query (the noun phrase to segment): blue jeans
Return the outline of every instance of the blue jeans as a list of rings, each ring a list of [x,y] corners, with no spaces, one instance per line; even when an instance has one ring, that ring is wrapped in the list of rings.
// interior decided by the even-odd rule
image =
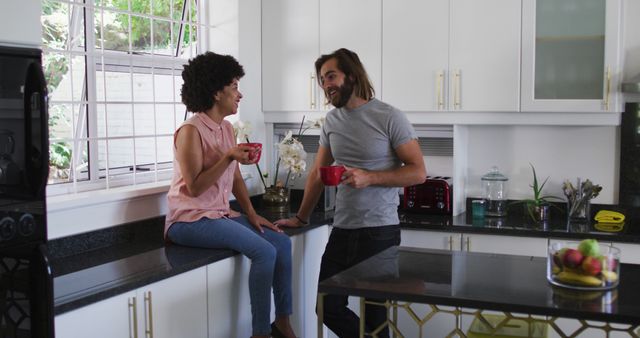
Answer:
[[[319,281],[326,279],[390,247],[400,245],[400,225],[390,225],[388,226],[374,227],[348,230],[337,228],[333,229],[322,257]],[[348,296],[326,294],[324,300],[323,323],[339,337],[344,338],[359,337],[359,317],[348,308]],[[384,307],[368,305],[365,308],[365,330],[369,333],[387,320],[387,312]],[[382,331],[378,333],[378,337],[389,337],[389,331],[386,326]],[[382,300],[370,299],[374,301],[384,301]]]
[[[241,253],[252,261],[249,276],[249,288],[251,304],[253,335],[269,335],[271,331],[270,322],[270,306],[271,302],[270,293],[273,285],[274,300],[276,316],[286,316],[292,314],[292,269],[291,242],[289,236],[264,227],[264,233],[259,233],[249,222],[244,215],[239,217],[214,219],[204,218],[194,222],[177,222],[171,225],[167,235],[172,242],[181,245],[197,247],[223,249],[232,249]]]

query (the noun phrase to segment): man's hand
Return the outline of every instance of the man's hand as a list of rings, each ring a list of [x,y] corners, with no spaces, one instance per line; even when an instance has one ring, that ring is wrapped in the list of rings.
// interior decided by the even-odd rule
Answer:
[[[297,217],[290,217],[292,218],[285,219],[281,219],[274,222],[277,226],[281,226],[293,228],[303,227],[305,224],[300,221]]]
[[[373,173],[362,169],[346,167],[345,165],[346,170],[343,174],[344,179],[341,182],[341,184],[345,184],[357,189],[364,188],[370,185],[372,185],[373,181]]]

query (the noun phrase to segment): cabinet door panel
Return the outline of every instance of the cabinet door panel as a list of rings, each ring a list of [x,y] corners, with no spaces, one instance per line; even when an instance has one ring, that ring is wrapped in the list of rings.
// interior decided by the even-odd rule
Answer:
[[[617,91],[619,59],[621,9],[620,0],[560,0],[556,1],[542,0],[523,0],[522,22],[522,111],[531,111],[607,112],[620,110]]]
[[[315,310],[317,295],[317,290],[321,259],[328,241],[330,229],[330,226],[323,226],[309,231],[304,234],[304,251],[303,255],[304,259],[303,273],[304,277],[303,286],[304,284],[304,310],[303,315],[304,327],[304,331],[295,332],[302,337],[315,337],[317,334],[317,317]],[[324,331],[326,336],[328,330],[325,325]]]
[[[226,337],[250,337],[252,334],[252,326],[251,311],[248,287],[248,276],[251,261],[242,255],[236,255],[236,256],[219,261],[207,266],[207,274],[209,321],[209,338]]]
[[[320,53],[325,54],[341,48],[347,48],[357,53],[367,72],[378,96],[381,94],[381,35],[381,0],[321,0],[320,5]]]
[[[450,92],[449,109],[471,111],[519,111],[519,98],[521,2],[512,0],[452,0],[450,50],[450,65],[449,76]]]
[[[144,300],[143,306],[138,306],[138,319],[139,337],[145,337],[145,329],[150,328],[149,315],[152,319],[153,329],[153,337],[158,338],[189,337],[207,337],[207,301],[206,268],[198,268],[147,286],[137,291],[139,301]],[[150,307],[152,312],[148,313]],[[151,301],[148,300],[151,294]]]
[[[55,317],[55,330],[57,338],[84,338],[88,337],[101,338],[128,337],[134,336],[133,331],[133,318],[134,308],[129,306],[135,301],[138,308],[143,306],[142,299],[136,299],[136,292],[129,292],[124,294],[101,301]]]
[[[544,238],[505,236],[482,235],[474,234],[463,234],[462,244],[463,250],[478,252],[516,255],[546,257],[547,253],[547,246],[548,240]]]
[[[441,110],[445,108],[446,100],[446,79],[448,64],[448,50],[449,38],[447,31],[449,24],[449,0],[416,1],[412,0],[383,0],[382,27],[382,99],[387,102],[405,111],[424,111]]]
[[[432,249],[455,250],[455,251],[460,250],[460,246],[461,234],[457,233],[448,232],[426,231],[418,230],[402,229],[401,234],[401,246]]]
[[[264,111],[303,111],[312,109],[311,104],[317,89],[317,84],[311,80],[311,74],[315,73],[314,62],[318,56],[318,0],[307,1],[289,0],[270,0],[262,3],[262,94]]]

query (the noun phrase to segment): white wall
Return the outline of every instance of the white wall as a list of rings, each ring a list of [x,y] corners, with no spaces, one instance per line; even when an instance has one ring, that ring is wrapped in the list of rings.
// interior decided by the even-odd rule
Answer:
[[[550,177],[544,189],[544,193],[563,197],[561,186],[563,181],[568,179],[575,183],[576,178],[589,179],[594,183],[603,187],[599,197],[594,199],[593,203],[616,203],[618,194],[618,149],[617,145],[618,127],[575,127],[553,126],[469,126],[468,131],[466,196],[475,197],[482,197],[481,177],[494,165],[498,166],[501,172],[508,177],[508,198],[519,199],[532,197],[532,191],[529,186],[533,179],[530,163],[534,165],[539,180]]]
[[[41,7],[41,0],[2,0],[0,3],[0,45],[7,45],[29,47],[40,47],[42,43],[42,27],[40,23]]]

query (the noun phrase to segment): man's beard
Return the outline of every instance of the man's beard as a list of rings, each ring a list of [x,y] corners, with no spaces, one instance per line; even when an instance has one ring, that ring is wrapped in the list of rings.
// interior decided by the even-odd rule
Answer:
[[[345,106],[349,100],[353,92],[353,82],[346,76],[343,84],[339,87],[337,93],[333,97],[329,97],[329,100],[333,106],[337,108],[341,108]]]

